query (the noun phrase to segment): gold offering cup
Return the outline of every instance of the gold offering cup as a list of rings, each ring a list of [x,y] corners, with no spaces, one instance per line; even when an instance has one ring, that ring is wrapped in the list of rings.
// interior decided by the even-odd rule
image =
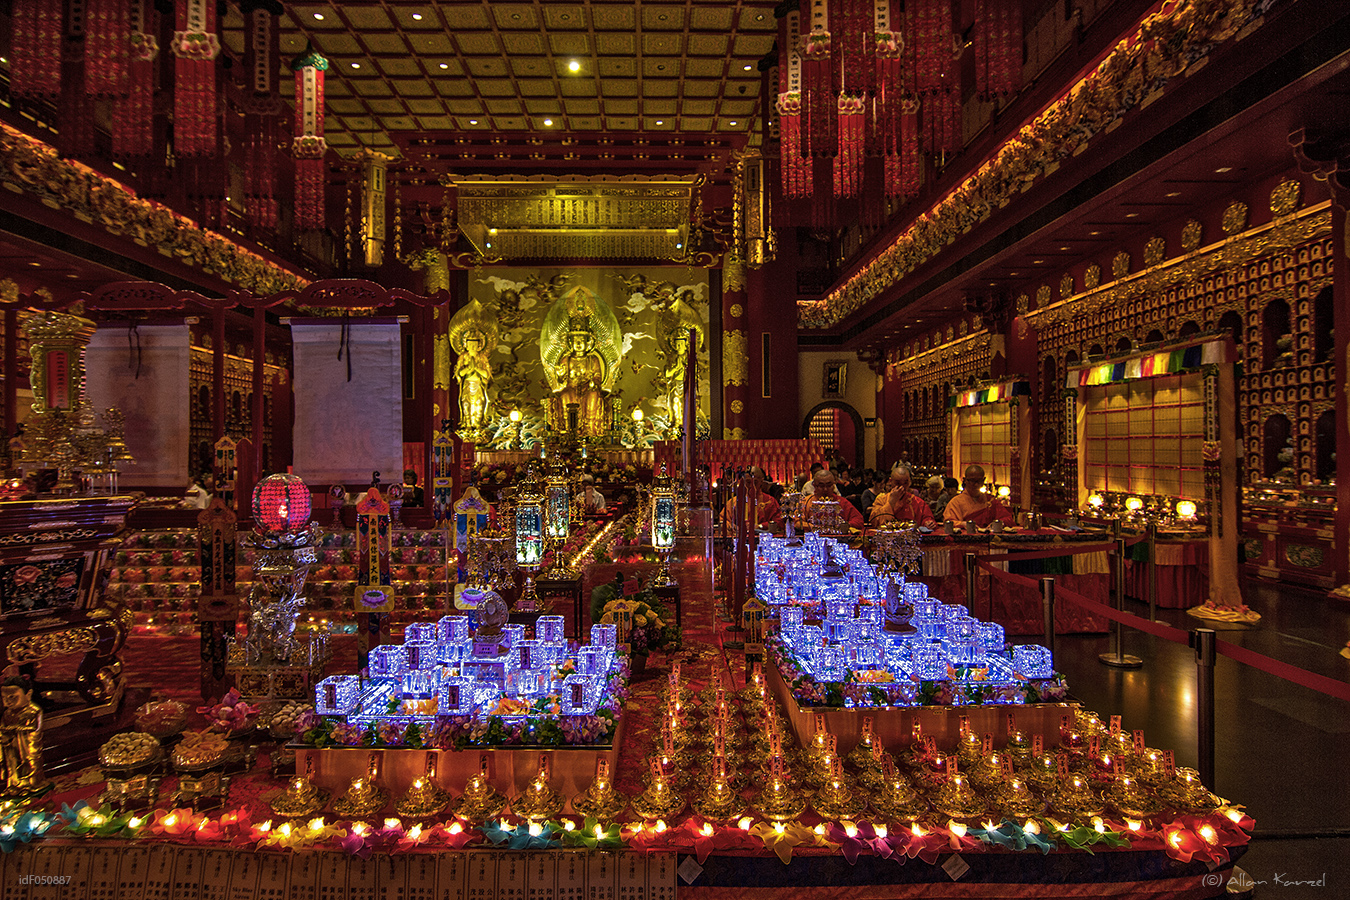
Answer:
[[[425,777],[418,777],[413,781],[405,795],[393,805],[399,817],[417,820],[430,818],[445,810],[450,805],[451,797]]]
[[[645,819],[670,819],[685,809],[686,801],[673,787],[669,781],[663,777],[654,778],[646,790],[632,801],[632,809]]]
[[[959,738],[956,753],[960,766],[968,770],[977,766],[983,756],[983,739],[973,731],[968,731]]]
[[[853,819],[859,817],[866,805],[865,799],[857,794],[842,773],[836,773],[834,777],[829,777],[810,803],[821,817],[828,820]]]
[[[271,801],[270,806],[276,815],[290,819],[307,818],[321,811],[330,797],[328,792],[312,784],[307,777],[298,775],[291,779],[287,789],[278,795]]]
[[[1164,785],[1161,790],[1161,798],[1166,805],[1181,811],[1196,813],[1211,812],[1219,806],[1218,800],[1202,783],[1199,775],[1195,770],[1183,767],[1177,769],[1173,781]]]
[[[628,798],[614,789],[612,782],[608,777],[597,777],[586,791],[573,798],[572,807],[576,813],[585,817],[593,817],[598,820],[611,821],[617,817],[628,804]]]
[[[469,778],[463,794],[457,802],[455,812],[458,817],[477,823],[498,816],[506,805],[506,798],[490,784],[482,774],[475,774]]]
[[[1026,818],[1040,813],[1044,805],[1043,801],[1034,795],[1025,780],[1014,776],[995,793],[994,806],[1001,815],[1008,818]]]
[[[722,822],[739,818],[747,807],[740,796],[734,789],[731,780],[723,778],[710,781],[707,790],[692,803],[694,811],[701,817],[709,821]]]
[[[1044,753],[1031,759],[1025,771],[1025,777],[1033,786],[1043,791],[1050,791],[1059,783],[1058,764],[1056,757],[1049,753]]]
[[[1058,816],[1066,821],[1082,823],[1094,816],[1100,816],[1103,811],[1103,804],[1091,789],[1087,781],[1078,775],[1070,775],[1053,790],[1049,798],[1049,806]]]
[[[1032,744],[1025,732],[1015,731],[1009,734],[1005,752],[1011,756],[1015,767],[1023,768],[1032,760]]]
[[[903,775],[897,773],[883,783],[882,789],[871,797],[871,807],[882,817],[891,821],[912,821],[927,812],[928,806],[910,781]]]
[[[973,785],[983,791],[987,792],[1003,783],[1005,777],[1003,769],[1003,756],[996,751],[982,757],[970,772],[970,779]]]
[[[805,810],[807,802],[800,794],[792,790],[782,778],[770,778],[764,790],[755,801],[754,805],[764,818],[770,821],[785,822],[798,818]]]
[[[1128,775],[1118,775],[1106,793],[1106,799],[1111,806],[1123,816],[1136,819],[1143,819],[1157,814],[1162,808],[1162,802],[1158,795],[1145,787],[1139,780]]]
[[[379,789],[370,777],[361,777],[353,780],[345,794],[334,802],[333,809],[340,816],[351,819],[370,819],[386,806],[389,800],[388,795]]]
[[[534,822],[555,818],[562,810],[565,800],[543,777],[539,776],[531,782],[524,792],[511,801],[511,809],[513,813]]]
[[[932,805],[937,812],[946,817],[956,820],[969,820],[977,817],[984,812],[985,804],[975,793],[964,775],[954,774],[938,790]]]

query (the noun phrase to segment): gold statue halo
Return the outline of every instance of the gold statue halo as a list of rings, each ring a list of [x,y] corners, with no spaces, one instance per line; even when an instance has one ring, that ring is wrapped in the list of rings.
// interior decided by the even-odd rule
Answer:
[[[486,337],[483,352],[490,353],[497,345],[499,333],[498,321],[478,299],[474,298],[465,306],[455,313],[448,326],[448,334],[452,349],[461,356],[465,351],[465,337],[468,332],[474,330],[481,332]]]
[[[577,321],[584,320],[589,326],[588,333],[594,337],[594,348],[606,365],[605,377],[600,389],[607,393],[612,391],[619,372],[619,363],[622,356],[623,334],[616,316],[611,307],[592,291],[583,286],[575,286],[552,303],[541,328],[540,339],[540,355],[552,390],[557,390],[562,386],[557,381],[557,369],[559,362],[568,349],[570,336],[577,328]]]

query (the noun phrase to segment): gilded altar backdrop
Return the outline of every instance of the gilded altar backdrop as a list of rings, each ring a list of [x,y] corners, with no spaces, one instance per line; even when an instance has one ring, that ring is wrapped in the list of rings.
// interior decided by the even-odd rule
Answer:
[[[509,418],[512,409],[521,411],[520,444],[527,447],[543,439],[550,419],[558,419],[559,400],[578,397],[578,386],[567,387],[569,360],[590,360],[569,365],[574,383],[582,376],[595,379],[589,404],[579,403],[584,416],[600,397],[616,443],[633,446],[672,436],[679,425],[679,400],[682,385],[681,340],[691,326],[698,332],[698,400],[700,421],[706,423],[709,407],[708,361],[709,281],[707,269],[680,268],[633,269],[607,268],[508,268],[470,277],[470,302],[477,301],[499,329],[495,346],[488,355],[492,373],[483,445],[502,448],[513,444],[516,431]],[[643,411],[640,421],[633,418],[634,408]],[[579,337],[573,350],[568,335]],[[618,330],[611,334],[610,313]]]
[[[100,416],[110,407],[118,407],[125,415],[125,444],[135,460],[120,467],[121,479],[126,486],[182,488],[188,486],[190,445],[189,329],[187,325],[142,325],[132,329],[119,324],[100,327],[90,339],[85,360],[86,381],[91,408]]]

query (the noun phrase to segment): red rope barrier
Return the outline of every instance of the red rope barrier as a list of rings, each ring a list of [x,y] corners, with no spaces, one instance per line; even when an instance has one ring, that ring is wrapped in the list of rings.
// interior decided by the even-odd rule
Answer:
[[[1115,550],[1115,543],[1100,543],[1096,544],[1072,545],[1072,548],[1058,548],[1050,550],[1023,552],[1012,552],[980,556],[981,560],[999,561],[1012,560],[1017,561],[1052,558],[1098,552],[1110,552]]]

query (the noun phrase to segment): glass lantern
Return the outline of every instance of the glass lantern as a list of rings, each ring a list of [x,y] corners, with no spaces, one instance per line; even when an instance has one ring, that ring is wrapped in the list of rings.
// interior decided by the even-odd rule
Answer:
[[[1028,679],[1036,679],[1049,678],[1054,675],[1051,651],[1042,645],[1014,645],[1013,650],[1013,666],[1017,673]]]
[[[656,584],[669,587],[677,584],[670,576],[670,555],[674,548],[676,524],[675,495],[671,480],[666,474],[664,468],[661,475],[654,480],[652,490],[652,511],[651,536],[653,548],[662,556],[662,565],[656,579]]]
[[[545,549],[545,498],[542,484],[535,473],[531,473],[522,483],[517,495],[514,513],[516,544],[516,566],[526,572],[526,578],[514,608],[519,612],[538,612],[540,600],[534,582],[534,576],[543,565]]]
[[[361,678],[353,675],[336,675],[324,679],[316,686],[315,699],[315,710],[318,715],[345,715],[355,708],[361,692]]]
[[[569,573],[559,551],[569,538],[571,519],[571,498],[567,469],[557,462],[550,468],[545,487],[545,539],[555,552],[554,561],[551,572],[554,577],[561,578],[566,577]]]

